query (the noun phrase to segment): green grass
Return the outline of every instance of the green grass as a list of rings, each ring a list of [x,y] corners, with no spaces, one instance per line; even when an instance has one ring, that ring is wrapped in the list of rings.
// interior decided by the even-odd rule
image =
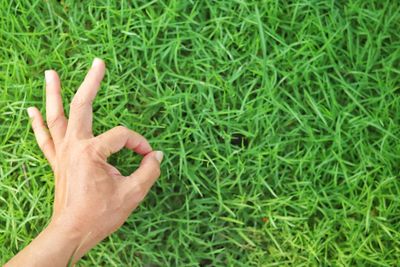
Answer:
[[[161,177],[144,202],[132,215],[122,228],[95,248],[81,260],[78,266],[391,266],[400,263],[400,7],[396,1],[246,1],[242,0],[198,1],[98,1],[79,4],[72,1],[0,1],[0,264],[4,262],[30,242],[46,224],[51,213],[53,194],[53,174],[35,142],[25,109],[34,104],[44,112],[44,69],[55,68],[63,80],[63,95],[66,108],[95,56],[103,57],[108,68],[102,88],[94,104],[95,117],[94,128],[97,134],[117,125],[124,125],[141,133],[166,154]],[[137,167],[138,157],[125,151],[111,159],[125,174]]]

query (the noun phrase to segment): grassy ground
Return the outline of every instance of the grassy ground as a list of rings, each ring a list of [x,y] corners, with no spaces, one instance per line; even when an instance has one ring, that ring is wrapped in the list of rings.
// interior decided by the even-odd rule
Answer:
[[[25,110],[31,104],[44,108],[43,71],[49,68],[57,69],[62,77],[65,105],[69,102],[94,57],[101,56],[108,66],[106,78],[94,105],[96,134],[120,124],[145,134],[155,148],[165,151],[166,157],[162,167],[162,176],[143,204],[120,230],[99,245],[81,260],[80,266],[347,266],[394,266],[400,262],[400,69],[400,7],[396,1],[161,1],[101,1],[79,4],[69,1],[0,1],[0,264],[22,248],[44,227],[51,213],[53,181],[52,172],[34,140]],[[135,168],[138,158],[125,151],[110,159],[126,174]]]

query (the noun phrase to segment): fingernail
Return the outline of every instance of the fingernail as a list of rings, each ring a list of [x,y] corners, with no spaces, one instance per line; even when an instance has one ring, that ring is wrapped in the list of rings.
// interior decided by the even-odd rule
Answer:
[[[93,62],[92,63],[92,67],[91,65],[92,69],[94,67],[100,66],[98,65],[102,64],[103,61],[99,58],[94,58]]]
[[[46,83],[50,83],[52,78],[51,73],[51,71],[50,70],[46,70],[45,73],[45,79]]]
[[[159,161],[157,162],[161,163],[163,159],[163,152],[161,151],[155,151],[155,158]]]
[[[31,118],[33,118],[34,114],[34,108],[32,107],[28,107],[27,110],[28,116]]]

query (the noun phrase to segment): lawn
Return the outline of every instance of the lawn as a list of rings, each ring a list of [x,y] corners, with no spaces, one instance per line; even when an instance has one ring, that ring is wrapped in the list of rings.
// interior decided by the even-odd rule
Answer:
[[[26,112],[27,107],[36,105],[44,112],[44,70],[51,68],[58,71],[63,82],[63,97],[66,108],[95,56],[103,58],[107,65],[107,74],[94,104],[94,130],[96,134],[118,125],[123,125],[142,133],[154,147],[165,152],[161,177],[140,207],[130,217],[123,227],[92,250],[79,262],[79,266],[345,266],[396,266],[400,261],[400,8],[398,1],[371,0],[367,1],[247,1],[243,0],[203,1],[87,1],[83,4],[72,1],[14,1],[0,0],[0,264],[5,262],[34,238],[48,222],[52,210],[53,174],[35,141]],[[140,158],[126,150],[109,159],[126,175],[136,168]]]

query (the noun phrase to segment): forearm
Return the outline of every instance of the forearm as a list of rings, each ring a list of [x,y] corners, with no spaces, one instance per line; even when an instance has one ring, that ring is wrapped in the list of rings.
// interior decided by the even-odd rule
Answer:
[[[21,251],[5,265],[6,267],[21,266],[63,266],[63,267],[67,266],[75,252],[78,248],[82,238],[76,233],[54,224],[49,224],[30,244]],[[77,261],[76,257],[73,261]]]

